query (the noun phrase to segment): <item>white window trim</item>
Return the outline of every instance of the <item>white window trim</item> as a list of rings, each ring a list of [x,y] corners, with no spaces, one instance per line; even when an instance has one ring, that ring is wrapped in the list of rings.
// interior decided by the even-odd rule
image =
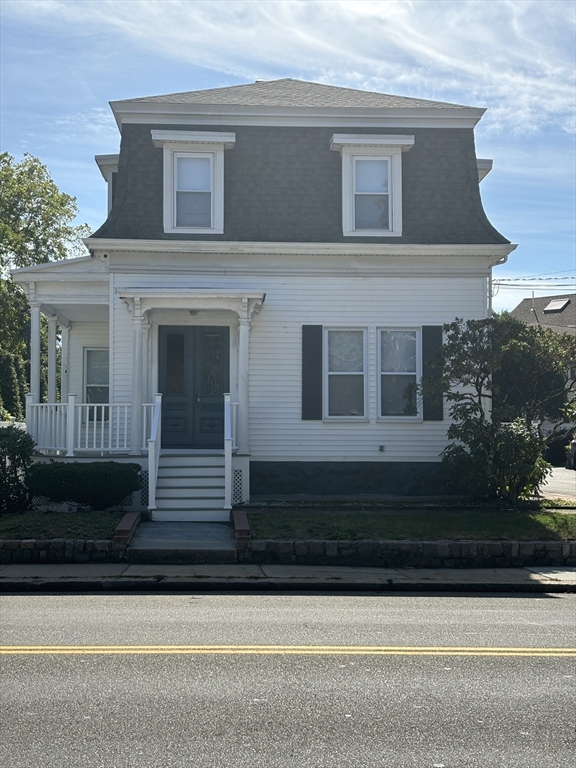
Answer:
[[[165,233],[196,234],[224,234],[224,150],[233,147],[235,143],[235,133],[218,132],[173,131],[153,130],[151,132],[154,146],[163,148],[163,224]],[[176,227],[176,183],[177,177],[176,166],[178,157],[196,157],[211,158],[211,227]]]
[[[323,348],[323,422],[368,422],[368,360],[367,327],[364,326],[360,327],[359,326],[334,326],[324,327]],[[329,376],[331,375],[329,371],[329,363],[328,334],[332,331],[363,331],[363,396],[364,414],[357,416],[348,415],[340,416],[329,415]],[[360,372],[350,372],[350,375],[359,375]],[[347,375],[344,371],[335,375]]]
[[[402,235],[402,152],[411,149],[414,143],[414,136],[407,135],[341,134],[333,134],[330,149],[341,153],[342,161],[342,223],[344,236],[371,237],[398,237]],[[354,210],[354,164],[357,157],[376,159],[386,159],[389,163],[389,175],[390,225],[388,229],[356,229]]]
[[[110,351],[109,347],[98,347],[83,347],[83,402],[88,403],[87,392],[87,388],[90,386],[108,386],[108,403],[110,403]],[[87,363],[88,351],[106,351],[108,354],[108,359],[109,377],[107,385],[101,384],[92,384],[88,383],[87,378],[88,368]]]
[[[420,384],[422,373],[422,336],[421,327],[395,326],[378,326],[376,338],[377,348],[376,352],[377,366],[377,422],[419,422],[423,421],[423,415],[421,398],[416,397],[417,414],[412,416],[391,415],[389,416],[381,414],[382,382],[381,357],[381,332],[384,331],[392,332],[397,331],[403,331],[416,332],[416,385]]]

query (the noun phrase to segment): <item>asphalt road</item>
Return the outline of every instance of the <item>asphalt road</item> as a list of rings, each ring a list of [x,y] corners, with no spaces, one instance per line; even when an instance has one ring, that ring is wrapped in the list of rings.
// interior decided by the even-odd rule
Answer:
[[[576,742],[574,707],[576,657],[560,656],[561,650],[575,646],[576,596],[411,596],[209,595],[91,596],[3,596],[0,602],[0,643],[17,649],[2,657],[0,765],[15,768],[165,768],[195,766],[210,768],[413,768],[561,768],[572,764]]]

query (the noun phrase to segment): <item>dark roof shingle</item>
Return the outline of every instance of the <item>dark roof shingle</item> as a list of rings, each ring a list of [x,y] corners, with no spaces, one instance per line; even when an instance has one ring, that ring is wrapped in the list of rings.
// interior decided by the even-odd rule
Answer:
[[[465,109],[463,105],[371,92],[284,78],[270,81],[259,81],[249,84],[123,100],[113,103],[132,102],[140,102],[162,104],[232,105],[245,106],[343,108],[455,108]]]
[[[509,313],[528,325],[540,325],[561,332],[576,334],[576,294],[559,295],[524,299]],[[561,311],[545,311],[551,301],[555,301],[566,298],[568,302]]]

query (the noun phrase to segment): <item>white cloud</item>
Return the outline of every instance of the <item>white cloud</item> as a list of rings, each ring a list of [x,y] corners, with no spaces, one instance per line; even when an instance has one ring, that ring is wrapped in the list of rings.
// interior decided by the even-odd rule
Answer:
[[[483,125],[491,131],[533,132],[554,124],[570,131],[573,127],[574,34],[575,4],[561,0],[357,0],[285,0],[250,2],[228,0],[51,0],[3,1],[3,13],[31,24],[65,25],[82,35],[88,30],[111,33],[180,62],[188,62],[243,79],[290,76],[341,85],[470,104],[491,105]]]
[[[54,138],[61,143],[73,142],[79,144],[83,142],[91,144],[95,139],[104,143],[119,143],[119,133],[115,121],[108,108],[93,108],[83,112],[67,114],[54,119]]]

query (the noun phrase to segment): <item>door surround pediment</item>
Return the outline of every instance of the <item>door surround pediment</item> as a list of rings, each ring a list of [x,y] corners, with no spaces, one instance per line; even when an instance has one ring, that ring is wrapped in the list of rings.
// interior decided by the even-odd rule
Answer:
[[[251,319],[254,313],[259,313],[266,298],[266,293],[255,291],[245,291],[198,289],[191,290],[186,288],[173,289],[129,289],[117,291],[119,298],[127,304],[131,312],[140,314],[155,309],[184,309],[190,311],[199,310],[226,310],[234,312],[241,319]]]

